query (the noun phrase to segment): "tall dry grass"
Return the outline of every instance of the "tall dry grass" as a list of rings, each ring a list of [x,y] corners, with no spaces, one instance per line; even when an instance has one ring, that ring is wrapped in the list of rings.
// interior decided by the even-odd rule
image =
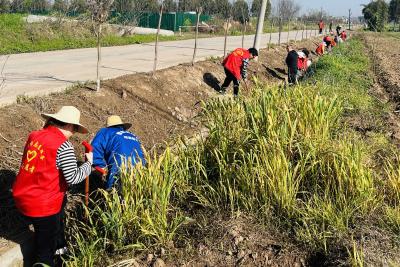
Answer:
[[[203,121],[209,130],[209,136],[194,145],[181,144],[158,155],[147,156],[147,166],[122,166],[120,180],[122,191],[100,191],[100,201],[92,203],[92,209],[86,209],[87,223],[76,221],[72,224],[71,256],[66,263],[70,266],[86,266],[101,265],[102,253],[111,256],[127,249],[138,250],[156,246],[172,246],[185,223],[191,221],[187,216],[196,212],[187,207],[205,208],[217,212],[235,214],[239,212],[249,213],[261,220],[273,221],[311,251],[328,253],[339,245],[348,248],[348,264],[361,267],[364,263],[364,252],[352,235],[354,226],[372,216],[385,218],[382,225],[398,234],[400,227],[399,213],[400,179],[400,169],[397,161],[386,159],[385,175],[379,174],[369,163],[372,158],[370,151],[376,144],[370,144],[358,136],[346,122],[346,117],[366,114],[375,114],[380,107],[367,93],[372,78],[365,74],[370,62],[362,52],[362,44],[354,39],[350,45],[344,45],[319,61],[313,83],[291,88],[285,91],[278,87],[262,85],[257,80],[250,96],[239,100],[225,99],[216,99],[204,104]]]

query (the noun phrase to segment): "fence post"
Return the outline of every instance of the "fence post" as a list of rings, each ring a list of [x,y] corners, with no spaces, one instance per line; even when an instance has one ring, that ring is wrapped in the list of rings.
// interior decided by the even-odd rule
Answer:
[[[159,35],[161,24],[163,12],[164,4],[162,1],[160,8],[159,18],[157,32],[156,36],[155,49],[155,55],[153,69],[153,77],[154,77],[156,72],[158,60],[158,49]]]
[[[230,22],[230,16],[226,21],[225,33],[224,40],[224,59],[226,56],[227,44],[227,40],[228,30]]]
[[[273,18],[271,21],[270,36],[269,37],[268,50],[269,50],[271,46],[272,37],[272,33],[274,24]]]
[[[202,7],[198,7],[196,11],[197,13],[196,26],[195,39],[194,54],[193,52],[192,66],[194,66],[195,60],[197,53],[197,49],[198,33],[200,17],[202,11]]]
[[[310,22],[310,38],[312,38],[313,30],[313,28]]]
[[[308,27],[307,22],[308,21],[304,22],[305,32],[305,39],[308,39]]]
[[[282,18],[279,18],[279,30],[278,41],[278,45],[282,44],[281,43],[281,39],[282,29]]]
[[[304,38],[304,31],[305,25],[303,20],[301,21],[302,29],[302,41]]]
[[[243,25],[244,29],[243,27],[242,38],[242,48],[244,48],[244,41],[247,28],[247,22],[246,18]]]
[[[289,44],[290,29],[290,19],[288,19],[288,25],[287,40],[287,44]]]

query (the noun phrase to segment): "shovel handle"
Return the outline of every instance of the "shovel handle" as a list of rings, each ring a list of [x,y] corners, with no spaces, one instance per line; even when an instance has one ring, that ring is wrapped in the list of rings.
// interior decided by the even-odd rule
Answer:
[[[87,176],[85,180],[85,203],[88,208],[89,200],[89,176]],[[83,141],[82,144],[85,148],[85,154],[93,151],[93,149],[91,145],[86,141]]]

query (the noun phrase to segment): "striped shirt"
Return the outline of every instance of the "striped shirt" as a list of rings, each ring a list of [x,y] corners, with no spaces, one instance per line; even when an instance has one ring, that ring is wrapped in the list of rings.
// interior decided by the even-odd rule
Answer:
[[[243,59],[242,62],[241,71],[241,75],[243,79],[247,79],[247,70],[249,63],[249,59]]]
[[[90,175],[91,169],[92,164],[88,161],[84,163],[79,167],[77,165],[77,161],[74,149],[72,145],[69,141],[66,141],[58,148],[56,158],[56,165],[59,170],[61,170],[68,185],[78,184],[83,181],[86,177]]]

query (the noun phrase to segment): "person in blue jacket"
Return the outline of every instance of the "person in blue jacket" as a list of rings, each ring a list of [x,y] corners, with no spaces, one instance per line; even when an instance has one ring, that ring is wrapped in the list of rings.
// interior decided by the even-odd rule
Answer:
[[[113,187],[119,173],[119,168],[124,161],[130,160],[132,166],[140,162],[145,165],[144,154],[140,142],[136,136],[127,130],[131,127],[131,123],[124,123],[119,116],[115,115],[108,117],[106,127],[99,130],[96,134],[91,144],[93,148],[93,166],[103,169],[106,168],[108,169],[106,184],[106,189],[110,189]]]

